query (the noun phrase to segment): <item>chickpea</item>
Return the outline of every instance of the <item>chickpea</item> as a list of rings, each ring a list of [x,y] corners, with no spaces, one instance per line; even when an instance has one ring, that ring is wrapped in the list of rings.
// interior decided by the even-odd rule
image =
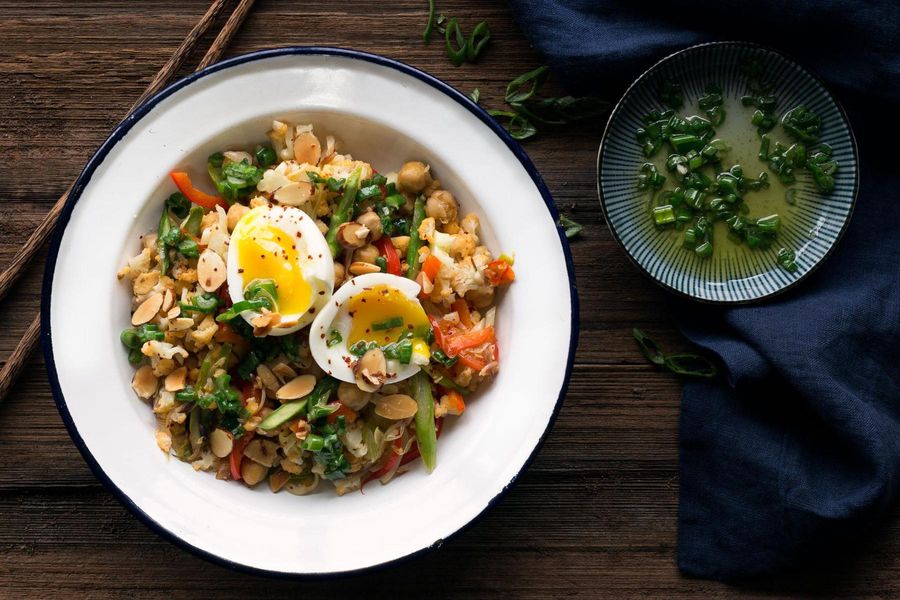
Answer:
[[[360,224],[368,228],[370,232],[369,237],[370,241],[376,241],[381,238],[383,232],[381,218],[373,211],[368,211],[361,214],[356,221]]]
[[[370,401],[372,394],[361,390],[354,384],[345,382],[341,382],[337,391],[337,397],[342,404],[353,410],[358,411],[365,407]]]
[[[344,280],[346,274],[344,265],[340,263],[334,262],[334,270],[335,288],[339,286]]]
[[[419,161],[411,161],[402,165],[397,178],[397,184],[400,190],[414,194],[418,194],[430,184],[432,180],[430,173],[429,174],[430,167]]]
[[[377,248],[371,244],[368,244],[355,250],[353,257],[353,261],[374,264],[376,259],[380,254]]]
[[[449,191],[443,190],[439,190],[434,192],[428,197],[425,208],[426,215],[433,218],[443,225],[456,221],[458,214],[458,204],[454,197]]]
[[[341,224],[337,231],[337,238],[340,245],[347,249],[352,249],[359,248],[365,245],[369,230],[364,226],[359,223],[351,221]]]
[[[229,231],[233,231],[240,219],[249,211],[249,207],[236,202],[230,206],[227,212],[227,226]]]

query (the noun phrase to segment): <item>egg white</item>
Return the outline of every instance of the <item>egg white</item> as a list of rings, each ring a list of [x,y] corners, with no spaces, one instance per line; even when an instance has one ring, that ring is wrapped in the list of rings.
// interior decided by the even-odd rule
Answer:
[[[333,295],[330,302],[319,312],[310,329],[310,348],[313,358],[324,371],[338,380],[352,383],[356,382],[352,366],[358,358],[349,352],[346,343],[351,331],[352,321],[345,304],[355,296],[364,290],[379,285],[384,285],[396,289],[409,299],[417,303],[421,288],[419,284],[407,278],[385,273],[371,273],[354,277],[342,285]],[[420,367],[412,361],[405,365],[395,360],[388,360],[388,373],[393,374],[384,383],[394,383],[407,379],[419,372]],[[330,330],[336,330],[341,336],[341,342],[329,348],[326,343]]]
[[[331,252],[325,239],[314,220],[301,210],[291,206],[261,206],[251,210],[265,213],[265,221],[283,231],[296,244],[298,259],[303,277],[312,288],[312,306],[302,313],[288,314],[281,313],[281,323],[271,329],[268,335],[279,336],[295,332],[312,322],[331,298],[334,286],[334,265]],[[230,298],[236,303],[242,300],[244,283],[238,259],[239,240],[232,234],[227,257],[227,280]],[[249,323],[261,313],[254,311],[244,311],[241,316]],[[288,294],[291,290],[279,290],[279,294]],[[235,232],[240,231],[237,225]]]

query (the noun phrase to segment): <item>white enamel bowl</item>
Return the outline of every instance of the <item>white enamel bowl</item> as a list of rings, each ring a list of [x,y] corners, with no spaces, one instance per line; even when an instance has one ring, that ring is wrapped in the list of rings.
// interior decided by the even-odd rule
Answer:
[[[42,306],[42,343],[57,405],[70,434],[93,471],[133,513],[166,538],[212,561],[255,572],[294,576],[334,575],[373,568],[435,548],[494,504],[521,473],[547,433],[564,395],[577,339],[577,300],[568,245],[555,223],[558,217],[547,189],[520,147],[477,106],[441,81],[401,63],[359,52],[322,48],[284,48],[233,58],[172,85],[128,117],[99,149],[80,176],[57,228],[47,265]],[[183,166],[201,178],[207,154],[225,147],[263,142],[272,118],[315,124],[317,132],[333,133],[349,151],[385,172],[412,158],[427,160],[446,187],[454,192],[465,210],[480,214],[485,242],[496,252],[515,252],[517,280],[502,296],[497,327],[502,360],[500,375],[470,403],[462,418],[450,420],[439,441],[437,470],[429,476],[419,464],[386,486],[371,483],[364,492],[337,497],[328,489],[305,498],[219,481],[161,453],[154,442],[154,415],[130,390],[131,369],[117,335],[129,324],[129,291],[114,275],[138,247],[138,235],[154,229],[162,200],[174,190],[166,174]]]

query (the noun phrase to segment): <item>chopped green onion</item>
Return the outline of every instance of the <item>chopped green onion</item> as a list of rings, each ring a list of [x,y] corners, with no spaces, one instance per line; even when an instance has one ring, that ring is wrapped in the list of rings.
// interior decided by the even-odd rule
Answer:
[[[262,146],[256,150],[255,157],[260,167],[267,168],[277,162],[277,156],[274,150],[268,146]]]
[[[715,377],[718,373],[718,369],[711,361],[700,355],[684,353],[676,354],[665,354],[652,339],[639,329],[635,328],[632,333],[645,358],[650,362],[656,365],[665,367],[675,374],[685,376],[707,378]]]
[[[343,340],[342,336],[338,330],[332,329],[328,333],[326,344],[329,348],[341,343]]]
[[[799,269],[795,261],[796,256],[794,251],[786,248],[781,248],[777,254],[777,261],[780,266],[790,273],[794,273]]]
[[[373,323],[370,328],[374,331],[382,331],[391,329],[402,326],[404,322],[403,317],[397,316],[396,317],[392,317],[383,321]]]
[[[557,225],[563,229],[567,239],[572,239],[580,234],[583,230],[583,226],[565,215],[560,215]]]
[[[468,42],[461,29],[457,19],[454,17],[448,21],[445,31],[445,45],[446,53],[452,64],[458,68],[466,59],[468,46]]]
[[[477,104],[479,103],[480,97],[480,92],[479,88],[474,88],[468,95],[469,99],[473,102]]]
[[[381,273],[387,272],[387,262],[384,256],[379,256],[375,258],[375,263],[380,269]]]
[[[435,24],[435,4],[434,0],[428,0],[428,16],[426,25],[422,35],[424,42],[428,43],[430,42]]]
[[[654,221],[657,227],[660,227],[674,223],[676,219],[672,205],[664,205],[653,209],[652,212]]]

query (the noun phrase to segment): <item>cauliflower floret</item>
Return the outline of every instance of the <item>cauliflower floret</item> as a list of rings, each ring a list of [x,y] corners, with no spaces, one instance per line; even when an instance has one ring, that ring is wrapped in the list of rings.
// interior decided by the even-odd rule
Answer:
[[[483,276],[475,267],[471,258],[466,258],[456,264],[451,277],[451,285],[456,294],[461,297],[471,290],[485,286],[485,281]]]
[[[462,232],[452,236],[453,238],[450,249],[451,255],[458,260],[473,255],[476,248],[476,240],[474,236],[466,232]]]
[[[153,408],[153,413],[160,415],[167,415],[175,405],[175,394],[166,390],[161,390],[154,401]]]
[[[141,253],[130,259],[128,262],[117,274],[118,279],[128,278],[130,280],[137,278],[140,274],[149,272],[151,263],[151,252],[150,248],[144,248]]]
[[[198,328],[190,333],[188,337],[198,348],[208,345],[211,341],[213,336],[218,330],[218,326],[211,315],[205,318],[198,326]]]
[[[460,228],[475,237],[476,241],[479,239],[477,234],[480,224],[478,216],[474,213],[470,213],[464,217],[460,223]]]
[[[435,238],[434,236],[436,223],[434,217],[428,217],[423,219],[418,229],[419,237],[424,240],[430,243],[434,242]]]
[[[156,270],[144,273],[142,273],[135,278],[133,282],[133,292],[135,296],[144,296],[152,291],[159,281],[160,277],[160,272]]]
[[[155,340],[151,340],[144,343],[141,349],[142,354],[152,358],[154,357],[162,359],[172,359],[177,356],[184,358],[188,358],[188,353],[183,347]]]
[[[206,451],[201,454],[201,458],[192,462],[191,465],[195,471],[205,471],[212,470],[216,463],[216,458],[210,451]]]

